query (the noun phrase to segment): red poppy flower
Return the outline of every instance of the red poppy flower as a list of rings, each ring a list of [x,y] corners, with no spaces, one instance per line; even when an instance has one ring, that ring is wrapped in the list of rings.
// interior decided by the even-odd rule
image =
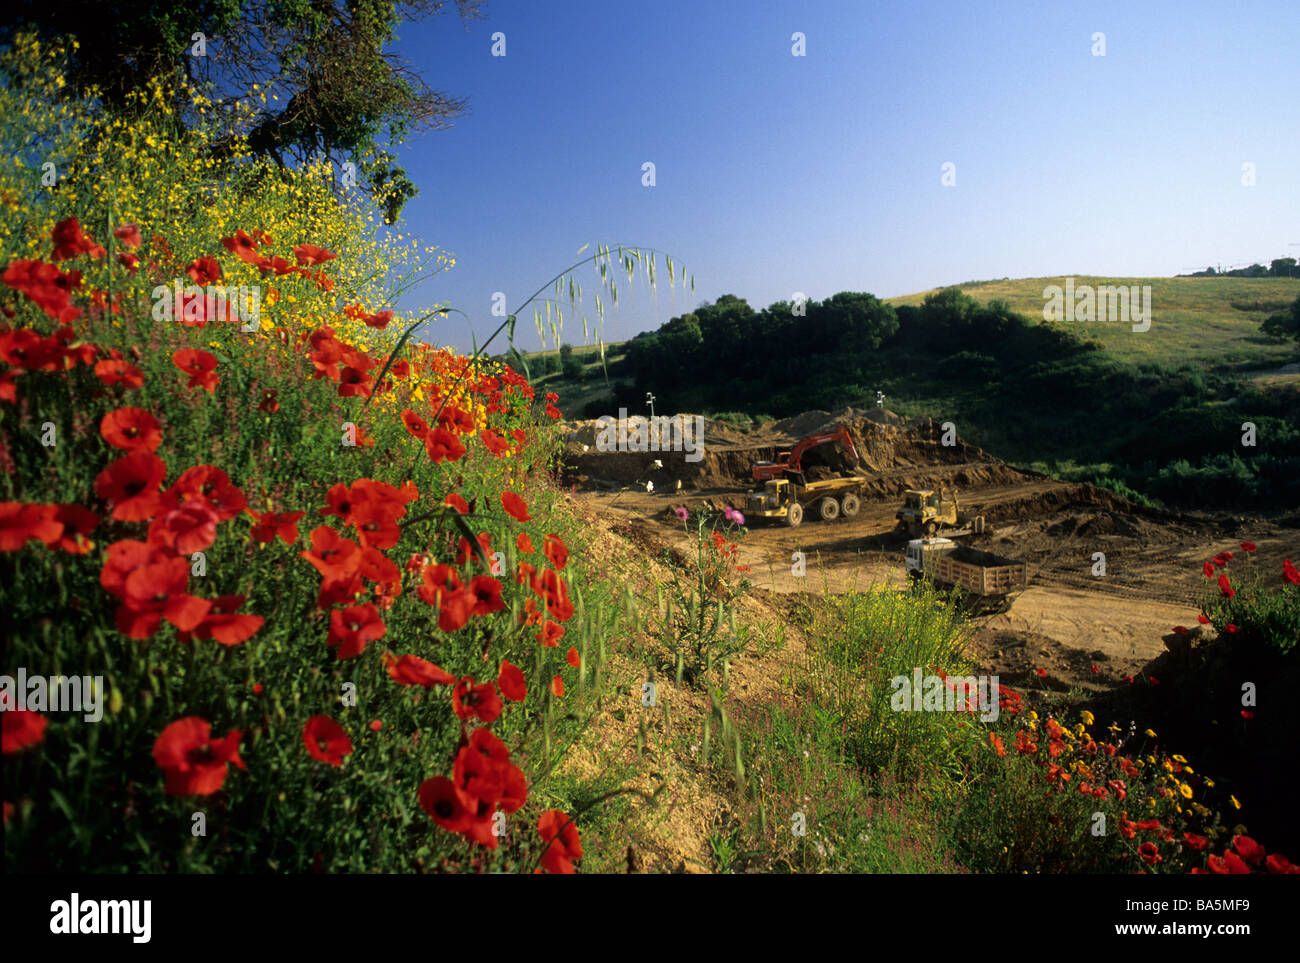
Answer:
[[[133,224],[124,224],[114,229],[113,233],[115,238],[121,241],[122,245],[128,248],[136,248],[142,245],[142,238],[137,225]]]
[[[299,265],[306,266],[313,266],[325,263],[336,258],[336,255],[326,249],[311,244],[301,244],[294,247],[294,253]]]
[[[484,428],[480,433],[479,436],[485,447],[495,456],[499,457],[509,450],[509,443],[502,437],[489,429]]]
[[[211,465],[198,465],[188,469],[180,475],[167,492],[170,499],[186,502],[196,499],[202,500],[214,511],[220,521],[226,521],[247,510],[247,501],[240,489],[232,484],[227,474],[221,469]]]
[[[490,576],[482,575],[476,575],[471,580],[468,586],[468,590],[472,595],[475,601],[471,614],[481,616],[488,615],[502,610],[506,607],[502,597],[502,587],[500,581]]]
[[[188,387],[201,387],[211,393],[219,382],[219,377],[215,372],[218,360],[209,352],[198,349],[183,349],[173,353],[173,360],[176,366],[190,376]]]
[[[1251,873],[1249,867],[1235,852],[1227,851],[1222,858],[1212,855],[1208,859],[1208,864],[1212,873],[1221,874],[1243,875]]]
[[[1218,579],[1218,583],[1222,596],[1230,598],[1236,595],[1235,590],[1231,587],[1229,579],[1227,575],[1220,575]]]
[[[215,258],[209,256],[194,259],[186,268],[186,274],[198,285],[213,285],[220,281],[222,274],[220,266]]]
[[[1240,543],[1240,549],[1249,553],[1253,553],[1257,551],[1257,546],[1255,543],[1246,541]]]
[[[541,860],[541,867],[551,874],[574,874],[573,860],[581,858],[582,852],[580,837],[576,824],[563,812],[556,810],[547,810],[539,819],[537,826],[540,835],[547,848]]]
[[[1251,866],[1258,866],[1263,862],[1265,855],[1265,849],[1253,839],[1244,835],[1233,836],[1232,844],[1237,853]]]
[[[156,632],[164,618],[184,633],[194,630],[210,610],[212,602],[188,594],[189,562],[183,557],[171,557],[147,563],[130,571],[122,582],[122,603],[117,612],[116,623],[120,631],[137,640],[147,639]]]
[[[553,392],[547,392],[544,399],[548,402],[558,402],[559,398],[557,393]]]
[[[279,410],[278,393],[277,389],[267,389],[263,393],[262,399],[259,404],[258,409],[265,413],[273,413]]]
[[[1300,574],[1289,558],[1284,560],[1283,567],[1283,574],[1286,580],[1291,583],[1296,585],[1300,585]]]
[[[94,365],[94,372],[104,385],[110,386],[121,382],[124,388],[129,389],[140,387],[143,383],[143,373],[139,368],[121,359],[106,359],[98,362]]]
[[[353,746],[346,732],[338,722],[326,715],[315,715],[306,722],[303,732],[303,740],[309,753],[313,758],[335,766],[341,766],[344,758],[353,752]]]
[[[182,641],[188,641],[184,636],[191,634],[198,639],[214,639],[222,645],[231,646],[241,644],[257,632],[265,622],[264,617],[246,613],[237,613],[238,608],[247,600],[247,595],[227,595],[212,600],[211,610],[195,628],[192,633],[181,633]],[[260,693],[262,686],[256,685],[255,692]]]
[[[556,698],[563,697],[565,692],[565,686],[561,676],[558,674],[553,677],[550,685],[551,691]]]
[[[94,548],[94,542],[85,537],[97,527],[100,521],[99,516],[84,507],[74,504],[60,504],[53,506],[55,510],[54,520],[64,527],[57,544],[58,549],[74,554],[86,554]]]
[[[564,627],[553,621],[549,620],[545,620],[540,631],[535,636],[538,642],[546,647],[558,647],[559,640],[565,633]]]
[[[256,241],[240,228],[232,237],[220,239],[223,246],[241,260],[247,263],[259,266],[269,263],[267,258],[259,253]]]
[[[526,696],[526,685],[525,678],[521,670],[510,662],[503,660],[499,669],[498,686],[502,695],[514,702],[523,702]]]
[[[426,450],[432,461],[437,462],[458,460],[466,453],[466,449],[461,443],[456,435],[443,428],[437,428],[430,431],[425,438]]]
[[[445,776],[436,776],[421,783],[418,790],[418,796],[421,807],[439,826],[453,832],[464,833],[468,831],[473,816],[462,803],[454,783]]]
[[[103,257],[106,253],[105,249],[94,242],[92,238],[84,234],[76,217],[72,217],[57,223],[51,233],[51,238],[56,243],[50,259],[56,261],[66,259],[85,253],[94,258]]]
[[[557,570],[564,570],[570,553],[565,543],[558,535],[548,534],[544,541],[543,551],[548,559]]]
[[[1243,719],[1249,720],[1254,718],[1254,712],[1249,710],[1244,709],[1240,710],[1240,714]]]
[[[160,516],[151,524],[148,535],[149,543],[167,547],[187,556],[207,549],[215,541],[217,524],[220,519],[211,506],[201,499],[190,499],[179,507]]]
[[[138,451],[127,454],[113,462],[97,476],[94,487],[97,495],[114,505],[111,516],[114,520],[130,522],[151,519],[163,506],[164,500],[158,489],[167,473],[165,463],[153,453]]]
[[[511,491],[504,491],[501,496],[501,503],[506,512],[520,522],[529,522],[533,518],[528,512],[526,502],[517,494]]]
[[[459,514],[466,515],[470,513],[470,506],[460,494],[452,492],[448,494],[443,501],[445,505],[455,508]]]
[[[345,659],[359,655],[364,649],[367,643],[382,637],[386,631],[385,624],[372,603],[331,610],[331,623],[327,645],[332,648],[338,646],[338,658]]]
[[[1267,871],[1271,874],[1295,874],[1300,873],[1300,868],[1281,855],[1276,853],[1268,856],[1265,863]]]
[[[43,740],[49,720],[41,713],[20,708],[7,706],[0,713],[0,750],[5,754],[12,754],[39,743]]]
[[[1154,842],[1148,841],[1142,843],[1139,847],[1139,854],[1142,860],[1148,864],[1153,866],[1162,861],[1157,845]]]
[[[1184,842],[1192,851],[1199,852],[1204,850],[1209,842],[1208,838],[1186,831],[1183,835]]]
[[[1198,613],[1198,622],[1203,625],[1210,623],[1210,619],[1202,613]]]
[[[571,618],[574,612],[574,607],[568,596],[567,585],[562,578],[555,571],[548,569],[543,572],[539,581],[534,589],[546,599],[546,611],[555,619],[562,622]]]
[[[377,732],[381,731],[383,724],[381,720],[376,719],[371,721],[370,725],[371,731]]]
[[[1090,665],[1090,671],[1094,674],[1100,674],[1100,668],[1095,665]]]
[[[413,436],[422,440],[427,436],[429,429],[427,421],[409,409],[404,409],[401,414],[401,419],[407,431]]]
[[[1206,577],[1209,578],[1213,577],[1215,573],[1215,569],[1211,562],[1207,561],[1203,563],[1203,572]]]
[[[31,504],[16,502],[0,502],[0,551],[18,551],[33,537],[48,545],[55,543],[63,533],[63,524],[56,520],[57,507],[53,505]]]
[[[527,533],[520,532],[516,537],[516,542],[517,550],[521,553],[530,554],[536,551],[533,543]]]
[[[253,539],[262,543],[272,542],[278,535],[286,544],[292,544],[299,539],[298,521],[305,516],[305,512],[296,512],[278,513],[270,511],[260,514],[247,510],[247,514],[255,520],[249,532]]]
[[[209,722],[195,715],[177,720],[166,727],[155,742],[153,750],[154,759],[166,777],[165,792],[173,796],[209,795],[220,790],[225,780],[229,762],[242,769],[246,769],[237,749],[242,736],[240,730],[232,729],[223,740],[211,739]]]
[[[311,532],[311,551],[299,553],[326,579],[335,582],[349,580],[356,574],[361,562],[361,549],[355,542],[340,536],[330,526],[319,526]]]
[[[110,445],[126,451],[140,451],[153,452],[158,448],[162,440],[159,422],[148,412],[138,407],[123,407],[107,413],[101,421],[100,430],[101,435]]]
[[[71,271],[65,274],[55,264],[46,264],[39,261],[15,260],[8,265],[3,276],[4,283],[10,287],[20,291],[54,320],[63,323],[68,323],[80,316],[82,310],[69,304],[71,292],[81,285],[81,271]],[[5,357],[10,364],[15,364],[14,360]]]
[[[427,687],[435,685],[453,685],[456,681],[456,677],[446,672],[435,664],[413,655],[405,655],[398,658],[386,652],[382,658],[391,677],[400,684],[407,686],[416,685]]]
[[[552,404],[548,403],[545,410],[546,415],[551,418],[557,420],[561,418],[562,416],[561,412]]]
[[[566,656],[566,660],[568,665],[574,668],[579,668],[581,664],[581,658],[578,650],[574,647],[570,647]]]
[[[463,720],[475,715],[483,724],[488,724],[500,717],[502,705],[497,693],[496,686],[491,682],[476,685],[473,676],[464,676],[453,690],[452,699],[453,711]]]

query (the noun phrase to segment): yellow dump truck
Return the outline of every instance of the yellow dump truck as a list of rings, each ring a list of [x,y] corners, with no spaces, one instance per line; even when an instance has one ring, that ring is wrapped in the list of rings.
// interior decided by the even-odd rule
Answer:
[[[858,513],[861,503],[860,493],[862,478],[835,478],[801,484],[783,478],[767,480],[762,488],[748,495],[745,514],[750,517],[775,518],[783,519],[789,527],[801,525],[807,509],[823,520],[830,521],[842,516],[852,518]]]

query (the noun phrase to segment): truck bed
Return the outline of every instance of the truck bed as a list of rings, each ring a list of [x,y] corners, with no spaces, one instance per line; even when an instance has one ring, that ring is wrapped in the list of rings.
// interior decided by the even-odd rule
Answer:
[[[982,596],[1003,596],[1022,589],[1027,585],[1027,571],[1025,563],[967,546],[960,546],[936,559],[934,567],[934,580],[939,583],[960,587],[972,593]]]

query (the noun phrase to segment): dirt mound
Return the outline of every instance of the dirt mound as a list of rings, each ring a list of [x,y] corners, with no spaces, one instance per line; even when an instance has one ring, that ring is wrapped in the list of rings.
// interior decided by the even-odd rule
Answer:
[[[1045,534],[1058,538],[1069,537],[1090,538],[1101,535],[1110,535],[1128,538],[1139,538],[1144,535],[1146,526],[1138,519],[1128,514],[1108,511],[1095,513],[1076,513],[1054,523],[1044,529]]]
[[[795,441],[811,434],[829,430],[842,423],[859,422],[866,420],[896,428],[907,428],[915,426],[920,420],[906,418],[886,409],[857,409],[847,406],[834,412],[818,410],[810,410],[788,418],[763,424],[756,429],[755,433],[768,437],[780,437]]]
[[[891,497],[909,488],[978,487],[1021,483],[1027,476],[964,441],[931,419],[906,419],[888,410],[844,408],[837,412],[811,411],[748,431],[690,414],[651,422],[633,415],[625,421],[622,450],[607,450],[619,446],[617,428],[598,420],[571,423],[566,441],[565,473],[568,481],[593,488],[653,486],[653,491],[752,487],[752,465],[772,459],[804,437],[845,425],[861,459],[855,472],[836,445],[817,446],[804,454],[805,473],[811,481],[855,473],[864,479],[864,493]]]

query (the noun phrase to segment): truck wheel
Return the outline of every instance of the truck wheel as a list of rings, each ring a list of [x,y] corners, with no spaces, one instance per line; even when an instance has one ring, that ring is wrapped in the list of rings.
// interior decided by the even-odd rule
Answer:
[[[938,524],[934,521],[928,521],[924,527],[924,533],[925,537],[930,538],[934,537],[938,530]]]
[[[821,499],[818,505],[819,514],[821,519],[829,522],[839,517],[840,509],[839,503],[832,497],[827,496]]]
[[[792,528],[800,525],[803,519],[803,506],[797,503],[790,504],[785,520],[788,526]]]
[[[841,503],[841,511],[844,517],[849,518],[855,517],[858,513],[860,508],[860,500],[856,494],[850,493],[843,496]]]

